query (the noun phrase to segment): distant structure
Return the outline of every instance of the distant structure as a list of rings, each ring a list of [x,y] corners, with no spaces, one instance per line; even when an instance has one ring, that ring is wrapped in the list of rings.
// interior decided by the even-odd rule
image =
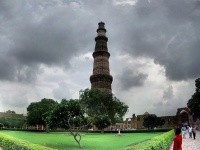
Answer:
[[[96,43],[94,52],[93,53],[94,62],[93,67],[93,75],[90,76],[91,88],[97,88],[103,91],[110,93],[112,93],[112,89],[111,85],[113,80],[113,77],[110,75],[109,62],[110,53],[108,52],[107,43],[108,39],[106,36],[106,30],[104,26],[106,24],[103,22],[101,22],[97,24],[99,25],[99,26],[97,30],[97,35],[95,38]]]
[[[26,116],[22,115],[24,114],[19,114],[7,112],[0,112],[0,123],[3,124],[3,128],[26,128]]]
[[[200,120],[198,119],[194,119],[188,108],[184,107],[185,108],[178,108],[177,111],[176,115],[172,116],[160,116],[159,118],[163,119],[165,120],[165,124],[161,127],[158,128],[169,128],[180,127],[184,125],[185,126],[194,125],[194,124],[198,126],[200,125]],[[145,129],[144,125],[143,127],[144,118],[149,115],[153,115],[155,114],[150,114],[147,112],[146,112],[142,115],[137,115],[137,117],[134,113],[131,118],[126,118],[125,122],[124,123],[124,128],[135,129]]]

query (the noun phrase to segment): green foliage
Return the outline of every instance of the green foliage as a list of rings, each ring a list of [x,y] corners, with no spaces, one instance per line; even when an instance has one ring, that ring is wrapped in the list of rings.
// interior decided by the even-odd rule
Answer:
[[[45,113],[50,110],[58,103],[51,99],[47,99],[45,98],[43,99],[39,102],[34,102],[30,104],[27,108],[28,115],[27,118],[27,124],[30,125],[45,125],[45,122],[42,117],[43,117],[44,113]]]
[[[68,100],[63,99],[60,104],[57,104],[52,110],[47,112],[45,115],[45,120],[51,129],[52,128],[56,128],[58,127],[68,129],[72,127],[79,127],[85,124],[87,124],[87,120],[85,118],[83,114],[84,113],[78,100],[72,100],[72,99],[68,101]]]
[[[0,131],[3,127],[3,124],[1,122],[0,125]]]
[[[15,114],[16,114],[15,111],[9,110],[7,111],[6,112],[6,113]]]
[[[150,140],[143,142],[140,143],[136,145],[131,146],[125,149],[126,150],[165,150],[169,149],[170,146],[173,140],[174,136],[174,130],[172,130],[170,131],[155,137]]]
[[[94,121],[94,126],[95,124],[97,128],[101,130],[111,125],[111,121],[109,117],[106,115],[101,115],[93,117],[95,118]]]
[[[149,129],[152,129],[156,127],[164,125],[165,121],[164,120],[160,118],[155,115],[149,115],[144,118],[143,126]]]
[[[195,80],[195,84],[196,88],[195,92],[192,96],[191,99],[188,100],[187,106],[190,110],[190,111],[194,117],[199,117],[200,119],[200,78],[199,78]]]
[[[32,144],[28,142],[15,138],[12,137],[4,134],[0,133],[0,147],[1,147],[5,150],[54,150],[51,148],[49,148],[35,144]]]
[[[85,118],[83,114],[84,114],[84,111],[82,110],[80,102],[77,100],[72,100],[72,99],[68,101],[68,100],[63,99],[60,104],[58,104],[50,111],[49,111],[43,115],[45,115],[45,117],[44,119],[50,128],[56,128],[61,127],[59,128],[69,129],[71,133],[74,137],[75,140],[79,145],[81,149],[82,146],[80,142],[81,140],[81,135],[77,132],[80,127],[89,125],[88,120],[89,122],[90,118]],[[73,132],[73,129],[76,129],[76,132]],[[79,138],[79,139],[77,138],[78,136]]]
[[[25,119],[11,118],[7,118],[4,117],[0,118],[0,123],[1,123],[5,126],[3,127],[11,128],[15,128],[13,127],[17,128],[21,128],[26,124],[26,120]]]
[[[5,126],[9,126],[9,124],[6,118],[5,117],[1,117],[3,118],[0,118],[0,123],[1,123]]]
[[[85,108],[87,115],[95,119],[96,121],[99,120],[94,118],[103,114],[106,116],[108,116],[110,120],[113,125],[117,122],[121,122],[123,121],[123,117],[126,113],[128,110],[128,106],[126,105],[118,99],[112,94],[100,91],[101,90],[93,88],[91,89],[86,89],[80,96],[80,101],[83,107],[84,110]],[[100,129],[107,127],[104,125],[106,124],[101,124],[104,126],[100,127],[99,125]],[[108,120],[104,120],[106,121],[105,123],[109,126]],[[94,124],[100,124],[96,122],[96,123],[94,122]]]

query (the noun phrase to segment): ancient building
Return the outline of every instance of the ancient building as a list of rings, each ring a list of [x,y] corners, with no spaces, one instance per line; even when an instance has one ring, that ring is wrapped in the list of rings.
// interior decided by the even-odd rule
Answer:
[[[4,127],[7,128],[25,128],[26,126],[26,116],[25,116],[22,114],[10,113],[4,112],[0,112],[0,123],[3,124]]]
[[[177,111],[176,115],[172,116],[160,116],[158,117],[165,120],[165,124],[161,127],[158,128],[173,128],[179,126],[186,125],[184,126],[192,125],[194,124],[199,126],[200,125],[200,121],[197,119],[198,120],[194,120],[193,116],[190,113],[189,109],[185,107],[186,108],[178,108]],[[137,115],[137,117],[134,113],[133,116],[130,118],[126,118],[125,123],[124,121],[125,127],[125,128],[132,129],[145,129],[144,125],[143,127],[144,118],[149,115],[153,115],[146,112],[142,115]]]
[[[95,49],[93,53],[94,62],[93,65],[93,75],[90,76],[91,88],[97,88],[103,91],[105,91],[111,93],[112,93],[112,89],[111,85],[113,80],[113,77],[110,75],[109,62],[110,53],[108,52],[107,43],[108,39],[106,36],[106,30],[104,26],[106,24],[102,22],[100,22],[97,30],[97,35],[95,38],[96,46],[95,44]]]

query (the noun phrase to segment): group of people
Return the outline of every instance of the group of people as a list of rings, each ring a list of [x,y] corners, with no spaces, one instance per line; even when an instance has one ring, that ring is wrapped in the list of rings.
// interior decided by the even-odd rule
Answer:
[[[193,137],[195,141],[196,134],[196,130],[195,125],[193,128],[190,124],[189,126],[182,126],[181,130],[182,130],[183,139],[184,138],[186,138],[187,131],[189,134],[189,138],[192,138]]]
[[[196,133],[196,129],[195,125],[193,128],[190,124],[189,126],[182,126],[182,128],[176,128],[175,130],[175,134],[174,141],[173,150],[182,150],[182,138],[186,138],[187,130],[189,134],[189,138],[192,138],[193,137],[195,141]],[[181,134],[182,132],[182,136]]]

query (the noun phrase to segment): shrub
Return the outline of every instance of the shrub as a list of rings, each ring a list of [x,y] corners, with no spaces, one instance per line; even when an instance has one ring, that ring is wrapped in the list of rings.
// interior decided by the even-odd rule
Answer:
[[[51,148],[50,148],[35,144],[32,144],[28,142],[12,137],[4,134],[0,133],[0,147],[1,147],[5,150],[56,150]]]
[[[0,125],[0,131],[3,127],[3,124],[1,122]]]
[[[169,148],[173,140],[174,136],[174,130],[171,130],[171,131],[164,133],[154,138],[153,138],[150,140],[143,142],[140,143],[129,147],[124,150],[165,150]]]

